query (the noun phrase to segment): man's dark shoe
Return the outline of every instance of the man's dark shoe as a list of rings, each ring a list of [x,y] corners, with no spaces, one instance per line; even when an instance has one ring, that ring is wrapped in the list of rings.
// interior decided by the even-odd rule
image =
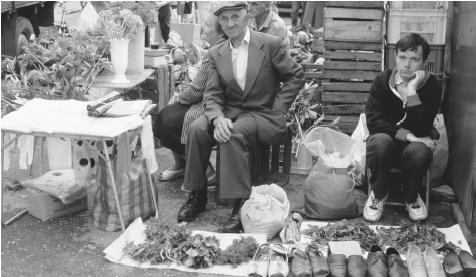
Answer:
[[[372,245],[369,252],[367,259],[367,268],[368,276],[371,277],[387,277],[387,261],[386,257],[379,245]]]
[[[178,215],[178,222],[186,221],[186,222],[194,220],[201,212],[205,211],[207,202],[207,190],[201,190],[199,191],[193,191],[189,193],[187,201],[183,204],[179,210]]]
[[[347,267],[346,256],[343,254],[332,254],[328,256],[328,265],[330,273],[330,276],[335,277],[346,277],[347,275]]]
[[[237,199],[234,204],[231,216],[219,231],[219,232],[224,233],[240,233],[242,230],[241,218],[240,214],[241,208],[246,200],[247,199]]]
[[[348,276],[351,277],[366,277],[366,266],[363,257],[360,255],[350,255],[347,260],[347,266]]]
[[[329,276],[329,269],[327,261],[327,257],[324,257],[315,244],[311,244],[306,247],[306,252],[309,258],[311,264],[312,272],[313,277],[325,277]]]
[[[463,269],[462,265],[458,256],[454,251],[451,251],[451,252],[447,254],[443,261],[443,266],[445,273],[447,277],[462,277],[469,276],[471,275],[466,275]]]
[[[291,266],[291,271],[295,277],[312,277],[312,268],[311,263],[306,253],[296,248],[293,252],[293,258]]]
[[[388,277],[409,277],[408,271],[401,258],[401,257],[396,249],[392,247],[389,247],[386,251],[387,259]]]
[[[472,255],[468,252],[464,250],[460,250],[462,251],[459,254],[459,258],[464,271],[466,276],[469,277],[476,277],[476,261]]]

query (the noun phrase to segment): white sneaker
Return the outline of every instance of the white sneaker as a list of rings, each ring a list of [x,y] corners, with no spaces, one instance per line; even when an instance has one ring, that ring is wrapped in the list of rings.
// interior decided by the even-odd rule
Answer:
[[[259,277],[267,277],[270,260],[270,245],[266,243],[259,246],[253,258],[249,264],[248,272],[248,276]]]
[[[382,216],[383,212],[384,205],[386,198],[379,200],[374,197],[374,194],[372,190],[365,204],[363,212],[363,216],[365,220],[373,222],[376,222],[380,220]]]
[[[289,272],[289,269],[288,262],[283,256],[272,250],[271,251],[269,264],[268,273],[268,277],[284,277],[288,276]]]
[[[407,209],[409,214],[409,218],[413,221],[418,221],[425,220],[428,216],[428,211],[425,204],[419,195],[417,195],[417,200],[413,203],[409,204],[405,202],[406,209]]]

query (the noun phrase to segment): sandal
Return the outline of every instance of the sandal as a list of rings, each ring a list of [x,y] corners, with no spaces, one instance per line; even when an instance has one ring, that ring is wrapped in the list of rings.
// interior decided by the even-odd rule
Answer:
[[[186,168],[181,168],[183,169],[174,170],[168,169],[160,173],[159,176],[158,175],[160,181],[169,181],[178,179],[184,177],[185,169]]]
[[[264,243],[259,246],[256,251],[253,258],[252,259],[248,266],[248,276],[257,277],[264,277],[268,276],[268,272],[270,256],[270,246],[268,243]]]

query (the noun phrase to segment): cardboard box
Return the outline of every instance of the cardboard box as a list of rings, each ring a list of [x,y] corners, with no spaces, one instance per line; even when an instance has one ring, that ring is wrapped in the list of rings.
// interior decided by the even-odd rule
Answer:
[[[65,205],[57,198],[55,198],[47,194],[34,189],[29,189],[29,195],[28,212],[33,216],[43,221],[54,218],[81,211],[87,210],[88,206],[87,200],[87,196],[66,205]]]
[[[184,43],[196,43],[200,41],[200,26],[199,24],[187,23],[171,23],[171,30],[173,30],[177,32],[181,37]]]

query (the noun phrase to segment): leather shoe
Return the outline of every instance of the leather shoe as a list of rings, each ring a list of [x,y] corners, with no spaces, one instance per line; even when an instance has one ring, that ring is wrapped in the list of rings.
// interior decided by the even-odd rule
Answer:
[[[291,266],[291,270],[294,276],[297,277],[312,277],[312,270],[311,263],[306,253],[301,250],[297,249],[295,249],[293,253],[293,258]]]
[[[462,277],[466,276],[459,258],[457,254],[453,251],[450,251],[446,256],[443,262],[443,267],[447,277]]]
[[[400,255],[396,249],[392,247],[388,247],[386,251],[387,260],[388,276],[389,277],[409,277],[408,271],[402,260]]]
[[[219,232],[224,233],[240,233],[242,230],[241,218],[240,214],[241,208],[246,200],[247,199],[237,199],[235,201],[231,215],[227,221],[219,231]]]
[[[446,275],[442,266],[441,260],[433,248],[427,246],[423,254],[425,264],[427,271],[428,276],[435,277],[446,277]]]
[[[328,263],[330,274],[330,276],[335,277],[346,277],[347,275],[347,271],[346,256],[343,254],[332,254],[328,256]]]
[[[311,266],[312,270],[312,276],[315,277],[325,277],[329,276],[329,269],[327,261],[327,257],[324,257],[315,244],[311,244],[306,247],[306,252],[310,261]]]
[[[201,190],[199,191],[193,191],[189,193],[187,201],[183,204],[179,210],[178,215],[178,222],[186,221],[186,222],[194,220],[201,212],[205,211],[207,202],[207,190]]]
[[[368,276],[371,277],[386,277],[388,272],[387,267],[387,261],[386,256],[379,245],[372,245],[369,252],[367,259],[367,268]]]
[[[365,277],[366,275],[366,268],[364,260],[362,256],[360,255],[350,255],[347,260],[347,266],[348,276],[351,277]]]
[[[476,261],[472,255],[468,252],[464,250],[461,250],[460,254],[459,252],[459,259],[460,261],[466,276],[469,277],[475,277],[476,275]]]
[[[419,247],[412,243],[408,243],[407,258],[407,262],[408,272],[410,277],[428,277],[425,264],[424,259],[419,248]]]

